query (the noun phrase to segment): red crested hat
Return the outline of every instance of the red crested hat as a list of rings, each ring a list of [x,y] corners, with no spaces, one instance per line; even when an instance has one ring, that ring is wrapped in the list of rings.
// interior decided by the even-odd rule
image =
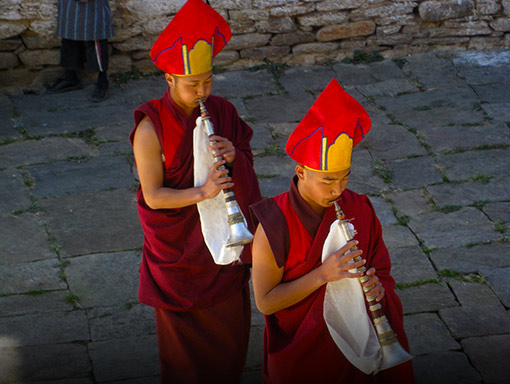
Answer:
[[[202,0],[188,0],[176,14],[155,42],[151,49],[151,57],[154,64],[164,72],[182,76],[197,75],[207,72],[212,69],[212,59],[220,52],[230,39],[231,35],[230,27],[224,18]]]
[[[371,127],[370,117],[362,106],[340,86],[337,80],[333,79],[318,97],[308,112],[289,137],[286,146],[286,152],[292,159],[310,169],[318,171],[342,171],[348,169],[351,164],[352,149],[362,140]]]

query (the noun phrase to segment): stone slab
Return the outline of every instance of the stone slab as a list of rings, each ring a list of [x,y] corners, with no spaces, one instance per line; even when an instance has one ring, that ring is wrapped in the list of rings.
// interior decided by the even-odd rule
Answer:
[[[0,348],[0,360],[2,363],[2,369],[0,369],[0,382],[5,383],[50,384],[91,384],[92,382],[86,377],[90,374],[91,367],[86,345],[74,343],[67,343],[63,344],[53,344],[29,346],[22,346],[6,347]]]
[[[452,181],[459,181],[466,180],[471,177],[475,177],[479,175],[500,176],[508,176],[508,166],[510,159],[510,152],[506,149],[488,149],[486,150],[469,151],[465,152],[439,156],[439,162],[443,167],[448,179]]]
[[[403,189],[420,188],[435,183],[442,182],[442,175],[433,158],[427,156],[425,157],[420,157],[388,161],[387,166],[391,173],[392,183],[394,188]]]
[[[148,78],[141,81],[134,81],[119,85],[125,102],[127,104],[133,108],[133,112],[136,107],[150,100],[162,97],[168,88],[168,85],[162,73],[160,76],[156,76],[153,78]]]
[[[491,270],[486,272],[487,281],[490,286],[504,306],[508,308],[510,307],[510,267],[505,268],[500,268]]]
[[[16,129],[16,123],[17,117],[15,117],[13,107],[8,96],[4,95],[0,95],[0,116],[2,116],[2,129],[0,132],[0,142],[5,140],[7,141],[15,139],[18,139],[22,137],[21,133]]]
[[[456,206],[462,206],[471,205],[477,202],[499,201],[504,200],[510,200],[510,176],[500,176],[492,179],[485,183],[478,181],[468,181],[461,183],[447,183],[438,185],[430,186],[427,189],[431,197],[437,206],[441,207],[449,205]]]
[[[337,74],[330,68],[325,66],[308,66],[306,67],[295,67],[287,69],[281,76],[279,79],[280,82],[288,93],[301,93],[304,91],[321,92]]]
[[[494,335],[507,333],[510,329],[510,317],[502,306],[495,307],[491,306],[476,307],[471,306],[467,307],[447,308],[439,311],[439,315],[446,324],[454,337],[458,339],[472,337]]]
[[[250,144],[252,151],[253,155],[256,156],[270,150],[274,142],[273,136],[272,136],[270,127],[266,124],[252,124],[250,125],[253,130],[253,135]]]
[[[308,93],[302,93],[296,93],[279,96],[274,95],[270,96],[250,98],[244,101],[249,115],[258,123],[269,122],[273,123],[284,122],[300,122],[314,102],[314,98]]]
[[[56,258],[39,261],[0,266],[0,276],[3,276],[0,280],[0,294],[13,294],[26,293],[31,291],[46,290],[53,290],[66,289],[66,283],[60,279],[60,270],[57,265],[60,261]]]
[[[6,296],[0,296],[0,317],[9,316],[18,316],[32,314],[54,312],[61,312],[70,311],[73,309],[73,305],[66,302],[66,296],[69,291],[62,290],[57,291]]]
[[[457,211],[446,214],[447,213],[434,212],[412,217],[408,224],[412,231],[422,240],[424,245],[428,248],[446,248],[462,246],[495,240],[500,240],[503,236],[494,230],[493,225],[484,214],[475,208],[470,207],[466,207]]]
[[[89,94],[93,88],[88,89],[54,95],[50,98],[43,95],[24,95],[24,97],[13,97],[13,102],[20,115],[21,123],[29,135],[36,136],[74,132],[105,126],[105,122],[112,123],[130,123],[132,119],[132,107],[126,106],[122,92],[114,87],[109,88],[109,98],[103,102],[100,106],[87,100]],[[31,112],[35,110],[39,111],[37,115]]]
[[[43,164],[26,167],[26,169],[30,174],[34,183],[32,190],[33,194],[38,198],[58,197],[83,193],[120,188],[129,188],[135,181],[131,173],[131,166],[126,160],[124,156],[102,156],[89,159],[72,161],[61,161],[50,164]]]
[[[479,374],[473,367],[464,353],[452,351],[441,352],[428,355],[416,356],[413,360],[413,365],[415,376],[416,384],[443,384],[448,383],[471,384],[481,384],[481,378]]]
[[[272,197],[289,190],[290,186],[291,179],[290,177],[277,176],[269,178],[260,178],[258,179],[261,192],[263,198]]]
[[[266,71],[252,71],[244,70],[242,71],[229,71],[215,74],[213,78],[212,94],[220,96],[227,99],[234,98],[241,98],[264,95],[271,94],[277,94],[278,90],[274,80],[270,73]]]
[[[63,257],[101,252],[112,252],[141,247],[143,240],[143,235],[137,212],[135,193],[123,190],[90,193],[82,195],[48,199],[40,201],[40,206],[47,211],[46,220],[49,232],[62,246],[59,254]]]
[[[396,291],[402,302],[404,310],[404,314],[410,314],[422,312],[434,312],[440,309],[445,308],[458,306],[454,296],[451,291],[445,283],[429,283],[416,286],[407,287]]]
[[[141,252],[137,251],[127,251],[129,252],[108,253],[104,253],[75,257],[69,260],[70,264],[66,266],[65,271],[70,290],[77,296],[80,304],[83,308],[89,308],[97,306],[102,306],[125,305],[136,301],[138,290],[138,270],[141,259]],[[122,291],[117,288],[122,286]]]
[[[10,168],[2,171],[0,171],[0,214],[7,213],[12,213],[16,211],[25,210],[31,206],[31,201],[28,197],[22,173],[17,169]]]
[[[417,190],[399,191],[387,194],[392,201],[392,205],[396,208],[398,215],[404,215],[412,217],[418,215],[431,211],[434,208],[430,201],[430,196],[427,194],[425,189],[415,189]]]
[[[420,130],[420,133],[428,144],[429,144],[434,152],[440,152],[454,149],[462,149],[464,150],[477,148],[481,146],[510,145],[510,133],[508,128],[505,123],[499,122],[492,124],[488,123],[474,126],[469,125],[467,126],[454,125],[450,126],[432,126],[427,129]]]
[[[501,82],[495,83],[488,85],[474,85],[472,86],[475,91],[479,96],[482,103],[486,102],[491,103],[507,103],[510,99],[510,82],[508,78],[506,80]]]
[[[439,89],[460,87],[465,85],[465,81],[458,76],[456,69],[450,60],[438,58],[435,53],[431,52],[429,53],[417,54],[409,56],[404,59],[405,62],[402,70],[411,77],[416,80],[427,89]],[[433,67],[434,71],[430,71],[431,67]]]
[[[481,373],[485,383],[501,383],[510,382],[510,366],[508,363],[508,357],[510,354],[510,335],[496,335],[476,338],[463,339],[461,343],[467,354],[477,370]]]
[[[431,354],[439,352],[443,352],[453,350],[458,350],[460,347],[459,343],[453,338],[446,327],[437,314],[433,313],[424,313],[405,316],[404,323],[405,332],[409,340],[410,350],[411,354],[416,355]]]
[[[412,156],[423,156],[427,154],[425,149],[418,140],[415,134],[411,133],[406,127],[399,125],[381,124],[383,125],[377,125],[377,129],[370,131],[366,138],[362,142],[364,146],[369,148],[370,152],[375,159],[386,160],[400,159]]]
[[[409,80],[405,79],[391,79],[380,82],[357,86],[357,88],[365,97],[384,96],[396,96],[402,93],[407,93],[418,92],[418,88],[412,84]]]
[[[351,173],[347,187],[352,190],[358,193],[372,195],[376,195],[389,190],[390,186],[384,183],[383,179],[377,175],[373,161],[369,151],[356,148],[353,152],[351,162]]]
[[[384,60],[384,61],[368,64],[353,65],[349,64],[336,64],[332,66],[333,69],[336,73],[340,84],[347,85],[365,85],[388,80],[389,79],[405,79],[405,74],[396,64],[396,63],[390,60]]]
[[[476,103],[471,106],[461,109],[457,107],[437,107],[428,109],[423,106],[424,110],[419,109],[420,107],[409,111],[404,109],[396,114],[394,117],[396,121],[410,128],[415,130],[420,134],[434,127],[465,126],[471,126],[484,124],[486,119],[482,109]]]
[[[2,246],[0,249],[0,265],[13,265],[25,262],[32,261],[55,258],[57,255],[52,249],[44,228],[40,223],[40,219],[34,214],[30,213],[24,213],[17,215],[0,215],[0,243]]]
[[[0,151],[0,168],[17,167],[33,164],[44,163],[66,159],[70,157],[93,156],[97,153],[97,149],[90,147],[81,140],[73,138],[52,137],[39,140],[28,140],[16,142],[2,146],[2,151]]]
[[[481,106],[482,108],[488,116],[490,118],[496,121],[506,122],[510,121],[510,103],[507,102],[503,103],[483,103]]]
[[[275,156],[258,156],[254,158],[254,167],[255,171],[258,176],[260,181],[261,178],[268,178],[271,176],[280,176],[288,178],[288,188],[290,185],[290,181],[295,174],[295,168],[296,164],[293,160],[286,156],[285,157]]]
[[[157,340],[155,335],[143,336],[104,341],[93,342],[88,344],[91,359],[95,377],[98,382],[118,380],[122,380],[130,378],[145,377],[159,374],[159,360],[157,346]]]
[[[383,198],[374,196],[369,198],[373,206],[377,216],[381,224],[384,225],[397,224],[397,220],[389,204]]]
[[[424,254],[420,247],[415,246],[413,247],[408,247],[398,248],[392,251],[390,255],[392,264],[392,271],[391,273],[397,284],[409,284],[424,280],[435,279],[437,278],[437,274],[426,254]]]
[[[489,65],[480,65],[470,60],[467,62],[461,58],[454,58],[453,62],[460,76],[465,79],[466,82],[472,85],[495,84],[506,81],[510,78],[510,72],[507,65],[502,63],[498,65],[493,64]],[[480,55],[480,52],[473,52],[473,54]]]
[[[140,304],[127,305],[112,307],[94,307],[87,311],[90,327],[92,341],[96,341],[112,339],[118,339],[133,336],[156,334],[156,329],[154,311],[152,307]]]
[[[452,278],[448,283],[460,304],[464,307],[483,307],[498,308],[502,309],[501,304],[498,298],[487,284],[473,282],[459,281]]]
[[[400,248],[411,247],[419,245],[418,241],[413,233],[408,228],[401,225],[383,225],[383,238],[386,245],[391,255],[394,251]]]
[[[114,124],[102,127],[96,129],[96,136],[99,141],[99,150],[101,155],[112,155],[127,154],[132,155],[132,147],[129,140],[129,135],[135,123],[131,124]]]
[[[499,221],[505,223],[510,222],[510,202],[497,202],[493,203],[489,203],[483,206],[482,211],[487,214],[492,221]]]
[[[88,341],[90,338],[87,319],[84,311],[72,311],[70,312],[58,312],[35,314],[30,315],[0,318],[0,329],[3,336],[0,340],[0,348],[15,347],[34,345]]]
[[[376,104],[384,106],[387,112],[399,119],[405,116],[410,116],[411,112],[415,114],[415,118],[423,112],[437,118],[436,110],[443,108],[448,109],[463,110],[472,110],[474,104],[479,102],[477,95],[471,88],[467,86],[450,89],[435,89],[419,92],[400,95],[396,97],[375,97]]]
[[[433,262],[439,270],[443,270],[447,269],[461,273],[479,273],[486,274],[486,270],[494,268],[510,267],[510,243],[494,243],[477,245],[469,248],[464,247],[440,249],[432,251],[430,255]]]

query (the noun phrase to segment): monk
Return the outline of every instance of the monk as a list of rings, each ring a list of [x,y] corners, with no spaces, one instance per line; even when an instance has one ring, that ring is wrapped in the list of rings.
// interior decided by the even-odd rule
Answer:
[[[381,226],[368,197],[347,189],[351,168],[351,150],[370,129],[370,120],[362,106],[342,89],[336,80],[332,80],[288,139],[286,153],[297,162],[289,191],[252,205],[257,228],[252,246],[253,266],[252,274],[254,293],[257,307],[265,316],[263,375],[265,383],[413,383],[412,367],[410,361],[374,374],[366,374],[351,363],[341,351],[330,334],[323,315],[326,285],[337,280],[359,278],[362,274],[352,269],[365,266],[367,278],[363,286],[382,305],[387,317],[401,344],[408,350],[408,344],[403,327],[403,315],[401,303],[394,290],[395,283],[390,274],[391,262],[383,240]],[[336,218],[334,206],[335,200],[340,205],[346,217],[352,219],[357,235],[323,262],[321,257],[325,241]],[[361,256],[362,260],[352,261],[357,256]],[[355,244],[359,249],[353,250]]]
[[[156,41],[150,52],[153,62],[164,72],[168,88],[162,98],[149,101],[134,110],[135,126],[130,136],[140,182],[137,197],[138,212],[144,233],[143,254],[140,269],[139,301],[155,308],[155,312],[162,383],[239,383],[247,352],[251,318],[249,286],[251,255],[249,247],[245,247],[238,262],[226,265],[216,265],[204,240],[197,203],[214,197],[226,188],[232,188],[242,212],[247,215],[249,205],[261,199],[258,183],[253,168],[253,157],[250,146],[253,131],[239,116],[234,106],[225,99],[211,94],[213,78],[212,59],[225,45],[231,34],[229,26],[221,16],[201,0],[188,0]],[[223,158],[212,166],[203,185],[194,186],[193,133],[201,101],[207,109],[216,134],[212,139],[217,142],[210,148]]]

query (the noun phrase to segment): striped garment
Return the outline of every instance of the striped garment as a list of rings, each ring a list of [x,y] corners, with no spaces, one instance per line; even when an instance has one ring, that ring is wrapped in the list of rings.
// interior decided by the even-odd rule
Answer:
[[[90,41],[107,39],[113,36],[112,14],[107,0],[89,0],[85,3],[78,0],[58,0],[58,24],[57,33],[60,37],[72,40]]]

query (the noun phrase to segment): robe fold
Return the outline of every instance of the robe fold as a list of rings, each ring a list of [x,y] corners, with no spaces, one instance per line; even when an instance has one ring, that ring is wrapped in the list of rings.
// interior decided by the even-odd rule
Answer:
[[[347,360],[338,348],[330,335],[323,317],[323,308],[325,289],[324,285],[298,303],[265,317],[266,321],[264,336],[264,361],[263,366],[264,382],[274,384],[295,383],[413,383],[412,366],[410,362],[380,372],[376,375],[366,375]],[[263,227],[278,266],[284,268],[282,283],[294,280],[306,274],[320,265],[323,246],[331,225],[336,219],[335,211],[333,206],[327,208],[320,218],[308,205],[298,192],[296,176],[289,191],[251,206],[255,226],[258,222]],[[348,219],[353,219],[352,222],[357,232],[355,239],[359,241],[358,248],[363,250],[363,258],[367,259],[366,268],[375,267],[377,275],[385,289],[385,296],[381,303],[388,319],[400,342],[405,349],[409,350],[407,339],[404,332],[402,305],[394,290],[396,284],[390,274],[391,263],[387,249],[382,238],[382,229],[368,197],[347,189],[342,193],[339,203]]]
[[[139,302],[158,308],[175,311],[187,311],[206,308],[217,304],[243,289],[248,283],[250,272],[251,255],[249,247],[245,247],[241,257],[241,263],[223,266],[215,264],[203,238],[198,211],[196,205],[173,209],[151,209],[146,203],[140,187],[137,193],[138,212],[144,233],[143,255],[140,270]],[[162,165],[164,173],[164,186],[176,189],[193,188],[193,131],[199,112],[197,107],[189,118],[173,100],[168,90],[162,98],[149,101],[136,109],[134,114],[135,127],[129,136],[132,144],[137,126],[144,116],[148,116],[154,125],[162,150]],[[249,205],[261,199],[258,183],[253,168],[253,158],[249,142],[253,133],[251,129],[238,115],[233,105],[223,98],[210,95],[205,104],[217,134],[230,140],[236,148],[236,156],[231,172],[234,184],[233,190],[242,211],[247,216]]]

